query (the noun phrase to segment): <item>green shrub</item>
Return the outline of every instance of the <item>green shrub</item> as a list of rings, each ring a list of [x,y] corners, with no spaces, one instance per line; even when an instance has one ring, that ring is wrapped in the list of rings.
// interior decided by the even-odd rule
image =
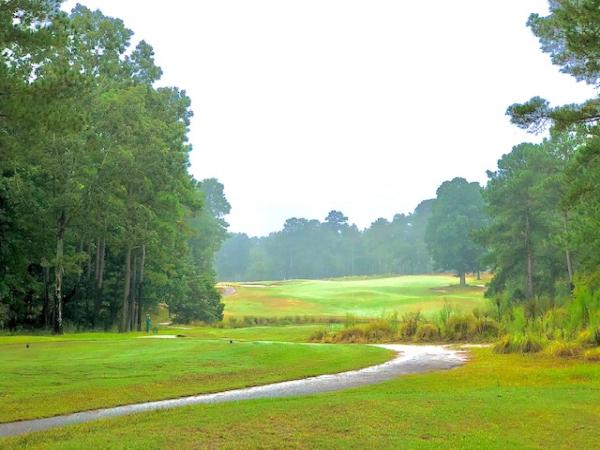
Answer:
[[[544,349],[544,342],[539,338],[530,334],[526,335],[506,335],[494,344],[493,349],[494,353],[537,353]]]
[[[520,351],[523,353],[536,353],[542,351],[544,347],[543,341],[539,338],[530,334],[527,334],[520,339]]]
[[[493,346],[492,350],[496,353],[502,354],[513,353],[514,351],[513,347],[513,343],[509,335],[505,335],[500,338]]]
[[[577,342],[583,346],[588,347],[595,347],[600,346],[600,328],[596,328],[594,329],[590,329],[581,331],[578,336]]]
[[[404,314],[400,322],[399,327],[399,332],[400,336],[406,338],[410,338],[414,336],[420,323],[422,319],[420,312],[409,312]]]
[[[365,333],[363,329],[357,326],[353,327],[347,328],[341,330],[333,336],[333,340],[336,342],[359,343],[365,342]]]
[[[393,340],[395,333],[391,323],[386,320],[380,319],[370,323],[366,325],[364,331],[367,342],[378,342],[384,340]]]
[[[600,362],[600,347],[592,349],[585,351],[585,352],[583,356],[586,361]]]
[[[490,318],[486,317],[480,317],[475,320],[474,327],[474,333],[481,337],[487,338],[492,337],[497,337],[500,331],[500,327],[498,323],[494,320]]]
[[[562,329],[566,328],[569,322],[569,314],[567,310],[563,308],[553,308],[546,312],[544,316],[544,322],[547,329]]]
[[[581,354],[582,348],[578,343],[570,342],[566,342],[554,341],[546,348],[545,352],[550,355],[556,357],[575,357]]]
[[[318,329],[320,330],[316,330],[309,336],[309,341],[316,342],[323,342],[327,337],[329,333],[326,329]]]
[[[446,328],[446,335],[448,339],[453,340],[465,340],[469,338],[474,332],[475,328],[475,317],[471,315],[466,315],[464,316],[451,316],[448,321]]]
[[[418,326],[414,335],[414,339],[417,341],[424,341],[429,342],[440,338],[440,331],[436,325],[429,323],[423,323]]]

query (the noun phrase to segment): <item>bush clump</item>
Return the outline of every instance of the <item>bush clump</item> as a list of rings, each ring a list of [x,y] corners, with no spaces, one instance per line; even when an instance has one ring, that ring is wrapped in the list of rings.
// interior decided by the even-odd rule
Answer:
[[[394,339],[395,335],[391,322],[381,319],[383,320],[377,320],[366,325],[364,332],[367,340],[369,342],[389,341]]]
[[[550,344],[546,349],[546,353],[552,356],[565,358],[568,357],[575,357],[580,355],[582,350],[580,344],[573,342],[567,342],[555,341]]]
[[[453,340],[467,340],[474,332],[476,328],[476,318],[472,315],[466,315],[464,316],[452,316],[448,319],[446,333],[448,339]]]
[[[415,334],[420,323],[422,319],[420,312],[408,312],[410,313],[405,313],[400,321],[399,330],[400,337],[405,338],[412,338]]]
[[[498,337],[500,330],[500,326],[495,320],[488,317],[483,317],[476,319],[474,333],[479,337],[485,338]]]
[[[493,349],[494,352],[503,354],[512,353],[536,353],[542,351],[544,347],[543,341],[539,338],[530,334],[525,335],[504,335],[499,341],[494,344]]]
[[[318,329],[313,332],[309,338],[310,341],[315,342],[321,342],[325,341],[328,336],[328,331],[325,329]]]
[[[438,327],[433,324],[429,323],[425,323],[418,326],[414,335],[414,339],[417,341],[421,341],[430,342],[440,338],[440,332]]]
[[[365,333],[363,329],[357,326],[347,328],[340,331],[334,335],[333,340],[335,342],[360,343],[365,342]]]
[[[600,346],[600,328],[596,328],[594,329],[589,329],[581,331],[577,339],[578,343],[585,347],[596,347]]]
[[[589,361],[596,362],[600,362],[600,347],[592,349],[591,349],[584,352],[583,356],[584,360]]]

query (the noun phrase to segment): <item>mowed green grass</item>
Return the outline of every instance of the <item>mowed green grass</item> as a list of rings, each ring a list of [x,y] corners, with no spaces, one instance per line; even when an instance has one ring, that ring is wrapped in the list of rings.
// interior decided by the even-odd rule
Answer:
[[[371,346],[344,346],[251,341],[212,340],[191,338],[169,339],[139,339],[134,336],[89,333],[60,337],[0,336],[0,423],[49,416],[96,408],[225,390],[348,370],[380,363],[392,357],[392,352]],[[269,329],[252,330],[247,336],[270,337]],[[284,327],[279,327],[277,333],[284,333]],[[298,330],[291,330],[292,334],[298,335]]]
[[[457,277],[438,275],[424,275],[381,278],[318,280],[296,280],[283,282],[251,283],[221,283],[235,288],[235,294],[224,297],[226,315],[235,317],[246,316],[262,316],[266,317],[304,315],[341,317],[350,314],[360,317],[375,317],[396,312],[400,314],[410,311],[420,311],[424,314],[434,314],[447,304],[458,311],[470,311],[475,307],[483,305],[486,301],[483,297],[484,287],[478,286],[458,287]]]
[[[171,335],[176,334],[188,337],[202,339],[211,339],[253,341],[307,342],[315,331],[323,329],[325,325],[309,324],[303,325],[267,326],[259,326],[240,328],[220,328],[205,326],[177,325],[167,325],[159,326],[159,335]],[[144,332],[136,332],[124,334],[118,333],[90,332],[77,332],[58,336],[45,334],[29,335],[0,335],[0,344],[15,343],[54,342],[59,342],[79,340],[85,341],[102,340],[112,341],[117,340],[126,340],[148,335]],[[340,327],[336,324],[331,324],[326,327]]]
[[[309,448],[448,449],[597,449],[600,438],[600,365],[537,355],[493,355],[489,349],[472,349],[472,362],[453,370],[406,376],[382,384],[332,393],[294,398],[260,400],[210,405],[201,405],[166,411],[160,411],[78,425],[0,441],[0,447],[59,449],[84,448],[136,449],[155,448]]]

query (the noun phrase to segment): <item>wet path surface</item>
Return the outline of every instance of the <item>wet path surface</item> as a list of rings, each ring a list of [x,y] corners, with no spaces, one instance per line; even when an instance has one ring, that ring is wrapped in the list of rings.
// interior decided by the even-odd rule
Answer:
[[[385,363],[357,370],[259,386],[232,390],[209,394],[204,394],[173,399],[141,403],[82,412],[47,418],[0,424],[0,436],[14,436],[33,431],[39,431],[65,425],[92,421],[97,419],[121,416],[140,412],[172,408],[197,404],[216,403],[265,398],[280,398],[335,391],[382,382],[404,375],[436,370],[449,369],[463,364],[466,360],[464,352],[440,346],[425,346],[390,344],[376,346],[396,351],[397,354],[395,358]]]

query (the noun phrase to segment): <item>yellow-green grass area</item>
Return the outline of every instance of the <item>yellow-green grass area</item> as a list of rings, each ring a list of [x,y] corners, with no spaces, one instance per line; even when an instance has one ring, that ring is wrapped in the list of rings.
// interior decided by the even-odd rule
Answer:
[[[221,287],[230,286],[235,289],[235,293],[224,297],[226,315],[231,317],[258,316],[265,317],[307,315],[344,317],[347,313],[360,317],[375,317],[396,312],[400,314],[412,311],[420,311],[424,314],[434,314],[447,304],[458,311],[469,311],[487,302],[483,297],[484,288],[481,284],[464,287],[457,286],[458,281],[456,277],[444,275],[424,275],[358,279],[349,278],[326,280],[296,280],[280,282],[240,283],[221,283]]]
[[[0,338],[0,422],[6,422],[57,415],[71,412],[238,388],[349,370],[381,363],[391,358],[394,352],[370,346],[324,345],[275,342],[214,340],[191,338],[165,339],[140,339],[133,336],[105,335],[101,338],[91,334],[86,337],[68,335],[58,338],[46,338],[38,336],[28,341],[29,347],[22,341],[28,337],[15,337],[5,336]]]
[[[105,420],[0,440],[0,447],[57,449],[84,448],[138,449],[147,448],[358,448],[421,449],[425,448],[512,449],[597,449],[600,436],[600,364],[552,358],[541,355],[493,355],[489,349],[472,349],[472,362],[454,370],[406,376],[382,384],[325,394],[295,398],[258,400],[223,404],[201,405]]]

